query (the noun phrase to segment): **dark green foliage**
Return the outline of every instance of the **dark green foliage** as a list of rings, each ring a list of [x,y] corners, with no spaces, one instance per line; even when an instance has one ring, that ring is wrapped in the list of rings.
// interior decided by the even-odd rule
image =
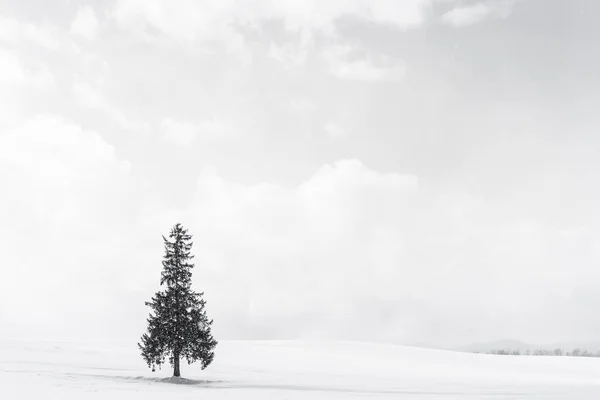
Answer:
[[[192,242],[192,236],[178,223],[172,229],[168,239],[163,236],[165,248],[165,254],[162,261],[163,267],[160,284],[165,286],[165,290],[157,292],[146,305],[153,308],[148,320],[148,331],[142,337],[139,346],[142,356],[150,368],[155,371],[156,367],[161,367],[167,357],[174,370],[174,376],[180,376],[179,364],[180,358],[185,358],[189,364],[197,361],[201,362],[202,369],[206,368],[213,360],[215,347],[218,343],[212,336],[210,327],[213,321],[208,319],[204,310],[205,304],[202,293],[194,292],[191,287],[191,269],[195,266],[189,261],[193,258],[191,254]]]

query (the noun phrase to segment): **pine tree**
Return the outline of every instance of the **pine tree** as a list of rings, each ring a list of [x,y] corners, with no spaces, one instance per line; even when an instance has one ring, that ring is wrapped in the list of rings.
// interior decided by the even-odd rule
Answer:
[[[178,222],[172,229],[169,236],[170,240],[163,236],[165,251],[162,263],[163,267],[160,283],[165,289],[156,293],[146,305],[152,308],[148,321],[148,330],[142,337],[139,346],[142,356],[150,368],[155,371],[156,367],[161,367],[167,357],[174,370],[174,377],[180,377],[180,359],[185,358],[190,363],[200,361],[203,370],[210,365],[214,357],[214,349],[218,342],[212,336],[210,327],[213,321],[208,319],[204,308],[206,303],[203,297],[204,293],[194,292],[191,287],[191,270],[194,266],[191,261],[192,236]]]

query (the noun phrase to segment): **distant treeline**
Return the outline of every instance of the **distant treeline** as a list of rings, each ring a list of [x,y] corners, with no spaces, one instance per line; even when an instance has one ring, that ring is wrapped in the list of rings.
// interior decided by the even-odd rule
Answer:
[[[542,349],[530,350],[529,349],[524,351],[507,349],[495,349],[488,352],[486,354],[503,355],[517,355],[550,356],[557,356],[580,357],[600,357],[600,350],[594,353],[583,349],[577,348],[570,351],[566,351],[562,349],[558,348],[553,350]]]

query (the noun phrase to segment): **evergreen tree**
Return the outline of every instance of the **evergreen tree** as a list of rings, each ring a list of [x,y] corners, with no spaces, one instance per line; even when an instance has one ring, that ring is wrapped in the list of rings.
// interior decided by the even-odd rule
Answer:
[[[205,304],[202,293],[194,292],[191,287],[191,270],[194,266],[191,262],[192,236],[178,223],[172,229],[169,236],[170,240],[163,236],[165,251],[162,263],[163,267],[160,283],[165,289],[156,293],[146,305],[152,308],[148,321],[148,330],[142,337],[139,346],[142,356],[150,368],[155,371],[156,367],[161,367],[167,357],[174,370],[174,377],[180,377],[180,359],[185,358],[189,364],[200,360],[203,370],[213,361],[214,354],[213,350],[218,343],[212,336],[210,327],[213,321],[208,319],[204,310]]]

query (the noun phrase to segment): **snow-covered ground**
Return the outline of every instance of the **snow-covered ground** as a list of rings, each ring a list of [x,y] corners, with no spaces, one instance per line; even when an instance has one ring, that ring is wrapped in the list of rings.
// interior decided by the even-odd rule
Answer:
[[[600,359],[590,358],[499,356],[472,354],[396,346],[338,342],[221,342],[217,348],[215,363],[203,372],[197,365],[183,365],[182,374],[190,380],[176,385],[167,378],[172,374],[169,368],[153,373],[145,367],[134,344],[126,346],[3,340],[0,344],[0,400],[25,399],[31,400],[52,399],[106,399],[110,400],[197,399],[413,399],[600,399]]]

